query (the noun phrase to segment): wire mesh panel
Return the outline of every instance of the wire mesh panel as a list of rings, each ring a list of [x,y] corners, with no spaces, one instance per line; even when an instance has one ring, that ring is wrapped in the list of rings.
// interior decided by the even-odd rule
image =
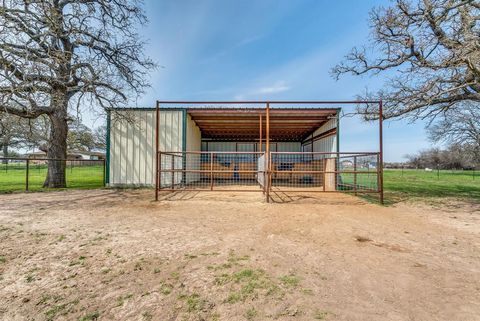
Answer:
[[[61,159],[39,159],[17,158],[0,158],[0,193],[7,193],[17,191],[35,191],[44,189],[44,183],[46,179],[49,166],[50,164],[51,169],[59,172],[58,176],[62,178],[65,173],[66,188],[99,188],[105,186],[105,160]]]
[[[248,152],[159,152],[159,188],[163,190],[174,190],[178,189],[189,190],[225,190],[248,191],[259,191],[259,184],[257,180],[259,176],[258,159],[264,153]]]
[[[378,192],[378,173],[377,169],[378,153],[372,153],[300,152],[301,153],[283,152],[272,152],[269,165],[270,171],[270,188],[286,191],[320,191],[324,192],[341,191],[366,192]]]
[[[338,178],[338,184],[337,189],[339,190],[363,192],[364,191],[379,191],[378,158],[378,154],[370,155],[353,155],[343,155],[339,158],[337,166],[338,170],[337,176]]]
[[[357,193],[380,192],[379,170],[377,165],[379,157],[378,153],[297,152],[271,152],[269,158],[266,153],[254,152],[159,152],[159,189],[166,190],[244,191],[268,191],[280,190],[287,192],[353,192]]]

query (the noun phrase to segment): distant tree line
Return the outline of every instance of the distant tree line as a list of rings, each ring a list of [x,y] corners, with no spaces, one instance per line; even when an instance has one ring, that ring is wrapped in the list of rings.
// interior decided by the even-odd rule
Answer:
[[[476,150],[470,145],[453,144],[444,149],[436,148],[427,149],[411,155],[407,155],[408,162],[406,165],[411,168],[415,168],[448,169],[472,169],[479,168],[478,163],[475,159]]]
[[[448,147],[444,149],[434,148],[422,151],[417,154],[408,156],[409,163],[417,168],[423,168],[427,167],[431,168],[450,169],[468,169],[479,168],[480,162],[480,108],[478,103],[464,103],[462,109],[452,110],[448,110],[432,125],[427,128],[430,140],[435,143],[446,143]]]
[[[27,149],[37,149],[47,153],[48,149],[48,141],[51,128],[50,121],[44,116],[40,116],[35,119],[27,119],[11,114],[0,112],[0,152],[5,157],[16,157],[20,155],[19,151]],[[106,126],[102,126],[98,127],[93,130],[82,123],[80,119],[72,117],[68,125],[67,146],[68,150],[86,151],[103,150],[106,148]]]

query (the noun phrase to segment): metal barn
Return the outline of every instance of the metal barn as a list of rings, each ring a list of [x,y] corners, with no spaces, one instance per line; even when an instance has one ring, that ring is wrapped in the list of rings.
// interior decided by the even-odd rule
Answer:
[[[272,193],[329,192],[377,193],[383,201],[381,116],[379,136],[380,150],[376,152],[340,152],[339,132],[340,128],[340,108],[328,106],[343,104],[379,103],[381,113],[381,102],[164,102],[158,101],[155,108],[114,109],[109,111],[107,142],[107,184],[113,187],[128,187],[145,186],[154,187],[157,200],[159,191],[193,190],[198,191],[218,191],[263,192],[268,202]]]

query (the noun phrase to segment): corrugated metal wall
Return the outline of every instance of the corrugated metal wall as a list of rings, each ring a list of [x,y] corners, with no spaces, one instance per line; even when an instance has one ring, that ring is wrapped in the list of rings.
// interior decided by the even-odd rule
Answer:
[[[323,125],[316,130],[313,134],[313,136],[315,136],[327,131],[333,129],[337,127],[337,119],[330,119]]]
[[[313,143],[313,147],[312,151],[315,152],[336,152],[336,148],[337,144],[336,143],[337,139],[336,135],[332,135],[325,138],[320,139],[314,142]]]
[[[332,135],[327,137],[313,141],[313,144],[303,144],[303,151],[308,152],[337,152],[337,135]],[[329,130],[333,129],[337,127],[337,119],[331,119],[320,127],[311,135],[306,139],[308,139],[321,134]],[[317,158],[321,158],[321,156],[317,156]]]
[[[227,152],[235,152],[236,150],[236,143],[234,142],[221,142],[209,141],[202,144],[203,148],[205,148],[204,151],[208,151]]]
[[[110,133],[110,162],[109,171],[110,186],[152,186],[155,182],[155,129],[156,125],[155,110],[116,110],[111,112]],[[160,150],[165,151],[182,151],[183,137],[183,111],[173,110],[166,111],[162,110],[160,114],[160,126],[159,139]],[[162,183],[171,184],[171,179],[169,175],[162,178]],[[182,159],[175,159],[175,167],[181,168],[182,163]],[[182,177],[175,177],[176,182]]]
[[[201,132],[197,125],[192,119],[190,115],[187,115],[187,119],[186,126],[187,124],[186,133],[187,138],[186,141],[186,151],[200,151],[202,146],[201,137]],[[200,170],[200,160],[201,156],[199,155],[187,154],[186,163],[186,169],[191,170]],[[186,173],[186,182],[189,183],[200,180],[201,174],[199,173]]]
[[[301,150],[301,143],[299,142],[278,142],[276,147],[276,151],[279,152],[300,152]]]
[[[314,141],[311,143],[303,145],[303,152],[337,152],[337,135],[335,134]],[[313,157],[315,159],[320,159],[327,158],[325,161],[325,171],[335,171],[336,165],[337,155],[335,154],[330,155],[314,154]],[[309,138],[311,138],[326,132],[332,129],[337,128],[337,119],[331,119],[323,125],[314,132]],[[336,190],[336,186],[337,180],[335,173],[326,173],[325,176],[325,183],[324,181],[325,190],[330,191]]]
[[[111,112],[110,131],[110,139],[109,186],[153,186],[155,182],[155,132],[156,122],[154,109],[144,110],[116,110]],[[183,151],[183,136],[184,130],[183,110],[161,110],[160,114],[159,147],[161,151]],[[201,142],[201,132],[189,115],[187,114],[185,147],[187,151],[249,151],[258,150],[258,144],[254,142],[248,143],[224,142]],[[328,137],[315,141],[311,147],[304,146],[303,150],[337,152],[337,136],[333,135]],[[288,152],[298,152],[302,150],[302,144],[298,142],[278,142],[271,144],[271,151]],[[162,173],[161,186],[169,185],[174,184],[180,183],[182,179],[182,173],[176,173],[174,177],[169,173]],[[332,119],[315,131],[314,136],[336,127],[336,119]],[[171,156],[164,155],[162,159],[162,169],[171,169]],[[193,169],[194,164],[200,164],[199,160],[192,157],[186,160],[188,168]],[[181,169],[183,161],[182,157],[174,157],[174,165],[175,169]],[[198,179],[199,175],[189,172],[186,176],[187,183]],[[188,164],[189,160],[193,164]]]

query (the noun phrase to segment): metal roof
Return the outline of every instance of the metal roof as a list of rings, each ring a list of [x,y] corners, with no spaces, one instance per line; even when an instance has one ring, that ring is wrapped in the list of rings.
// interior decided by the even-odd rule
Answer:
[[[335,117],[341,108],[335,107],[333,105],[350,104],[355,102],[341,101],[324,102],[310,101],[274,101],[270,102],[258,101],[245,101],[241,102],[223,101],[190,102],[185,101],[157,101],[159,111],[166,110],[186,110],[202,132],[202,138],[214,140],[258,140],[260,128],[260,115],[262,115],[263,138],[266,133],[266,105],[269,104],[270,116],[270,141],[301,141],[330,119]],[[131,107],[129,108],[117,108],[123,110],[155,110],[155,107]]]
[[[263,135],[265,138],[266,124],[266,113],[265,109],[253,109],[249,108],[245,109],[231,108],[187,108],[187,112],[200,129],[202,133],[202,138],[221,140],[258,140],[260,128],[260,116],[262,116]],[[270,111],[270,139],[273,141],[300,141],[324,124],[330,119],[336,117],[338,109],[312,108],[272,108]]]

